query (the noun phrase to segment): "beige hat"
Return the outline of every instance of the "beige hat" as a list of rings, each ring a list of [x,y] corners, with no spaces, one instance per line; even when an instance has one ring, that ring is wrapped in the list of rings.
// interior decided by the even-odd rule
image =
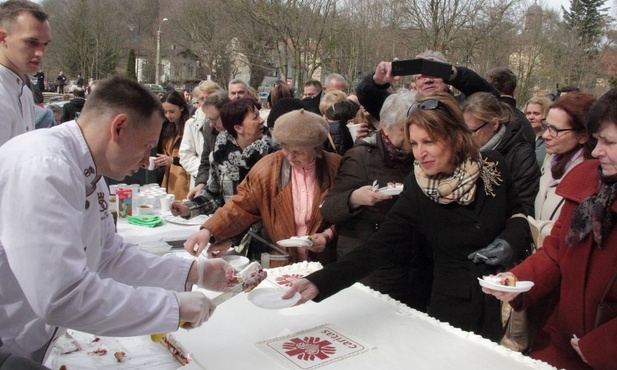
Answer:
[[[272,134],[277,142],[282,145],[308,147],[314,147],[321,146],[327,138],[329,130],[328,125],[324,118],[314,113],[300,109],[285,114],[279,117],[275,122]]]

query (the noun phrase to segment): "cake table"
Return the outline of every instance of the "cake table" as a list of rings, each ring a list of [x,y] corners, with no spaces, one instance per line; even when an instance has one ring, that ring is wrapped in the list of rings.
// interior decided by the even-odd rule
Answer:
[[[555,369],[545,363],[526,357],[473,334],[452,327],[404,305],[361,284],[356,284],[319,303],[311,302],[291,308],[269,310],[257,307],[250,302],[247,294],[241,293],[218,307],[209,321],[199,328],[192,330],[181,329],[172,334],[191,354],[195,361],[182,369],[226,370],[231,369],[312,369],[317,367],[330,370],[392,369],[490,369],[511,370],[534,369]],[[318,263],[303,263],[268,270],[268,277],[257,289],[279,287],[282,294],[293,280],[321,268]],[[341,345],[356,349],[362,346],[362,351],[339,354]],[[70,354],[56,357],[52,364],[68,363]],[[142,368],[172,369],[178,366],[167,364],[163,366],[147,366]],[[284,352],[272,350],[278,341],[285,348]],[[124,368],[116,364],[116,369],[129,368],[130,352]],[[205,292],[210,297],[216,296],[216,292]],[[327,333],[320,336],[314,333]],[[165,351],[161,345],[159,351]],[[63,361],[56,361],[63,356]]]

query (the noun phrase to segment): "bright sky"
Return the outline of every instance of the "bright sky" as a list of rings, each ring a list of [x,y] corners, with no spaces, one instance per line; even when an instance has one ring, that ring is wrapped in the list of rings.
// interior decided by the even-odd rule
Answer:
[[[561,5],[567,10],[569,10],[570,0],[539,0],[537,1],[540,5],[544,4],[548,7],[552,8],[561,12]],[[616,16],[617,10],[617,0],[607,0],[605,5],[611,8],[609,11],[609,15]],[[529,0],[530,4],[533,3],[533,0]]]

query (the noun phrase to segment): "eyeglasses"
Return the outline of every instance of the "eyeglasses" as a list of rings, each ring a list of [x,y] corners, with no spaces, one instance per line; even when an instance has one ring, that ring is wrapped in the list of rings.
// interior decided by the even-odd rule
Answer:
[[[470,129],[471,132],[475,134],[476,133],[486,126],[492,122],[490,121],[484,123],[483,124],[476,128],[472,129]]]
[[[547,130],[550,135],[555,138],[559,136],[559,133],[564,132],[572,131],[576,131],[576,129],[575,128],[559,129],[551,125],[547,125]]]
[[[424,110],[436,110],[439,106],[440,103],[438,99],[428,99],[419,103],[415,103],[410,106],[407,112],[407,116],[419,109]]]

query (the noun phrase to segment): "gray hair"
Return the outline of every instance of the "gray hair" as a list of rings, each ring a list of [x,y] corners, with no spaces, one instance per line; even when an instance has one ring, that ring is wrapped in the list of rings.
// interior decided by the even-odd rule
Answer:
[[[433,59],[435,59],[440,62],[444,63],[448,63],[448,62],[445,56],[442,52],[441,52],[428,49],[421,53],[416,56],[416,58]]]
[[[228,90],[230,90],[232,84],[233,85],[238,84],[242,84],[244,87],[244,91],[248,93],[248,84],[242,80],[238,78],[231,80],[228,85]]]
[[[389,95],[384,102],[384,103],[380,112],[380,125],[381,129],[399,124],[402,125],[406,122],[408,109],[412,104],[416,102],[416,94],[412,92],[403,92]]]
[[[324,87],[325,85],[327,89],[328,87],[328,86],[332,80],[337,80],[343,83],[344,85],[344,90],[348,89],[347,88],[347,84],[346,79],[340,74],[336,73],[332,73],[328,75],[327,75],[324,81]]]

